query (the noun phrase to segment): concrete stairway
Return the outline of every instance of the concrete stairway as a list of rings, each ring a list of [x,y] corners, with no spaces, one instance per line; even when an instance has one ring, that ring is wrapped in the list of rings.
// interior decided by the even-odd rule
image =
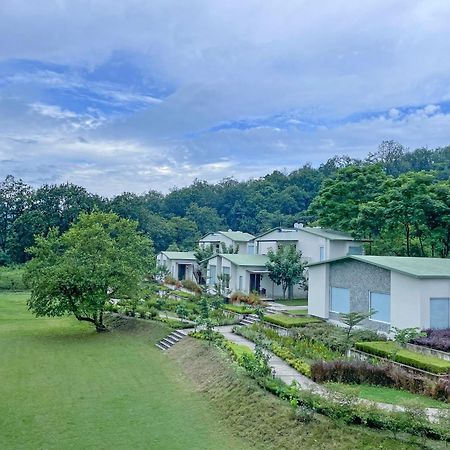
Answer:
[[[162,350],[166,350],[170,348],[175,344],[188,335],[185,331],[181,330],[175,330],[167,336],[157,343],[155,344],[158,348]]]
[[[275,314],[280,312],[280,309],[277,309],[270,306],[269,306],[265,308],[266,313],[269,314]]]
[[[260,321],[257,315],[253,314],[249,315],[246,315],[239,323],[239,325],[247,326],[252,325]]]

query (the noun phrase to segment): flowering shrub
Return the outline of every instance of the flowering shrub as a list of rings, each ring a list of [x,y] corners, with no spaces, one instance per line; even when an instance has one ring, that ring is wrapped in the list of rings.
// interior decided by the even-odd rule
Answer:
[[[450,352],[450,329],[445,329],[437,330],[429,329],[425,330],[426,336],[420,337],[412,340],[411,343],[424,346],[438,350],[448,352]]]

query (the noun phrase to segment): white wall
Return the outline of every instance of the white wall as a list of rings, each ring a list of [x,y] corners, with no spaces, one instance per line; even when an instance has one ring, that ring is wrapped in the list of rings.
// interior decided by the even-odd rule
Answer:
[[[329,316],[329,264],[322,264],[324,265],[313,266],[308,269],[309,278],[308,299],[308,314],[327,319]]]
[[[421,281],[420,298],[421,326],[421,327],[425,329],[430,327],[430,298],[450,298],[450,279],[425,279]]]

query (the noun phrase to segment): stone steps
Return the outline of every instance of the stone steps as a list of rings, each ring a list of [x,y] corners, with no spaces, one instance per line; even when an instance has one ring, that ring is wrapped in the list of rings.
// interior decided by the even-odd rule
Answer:
[[[155,344],[157,348],[161,349],[162,350],[166,350],[170,348],[185,337],[188,334],[182,330],[175,330],[168,335],[157,343]]]
[[[257,315],[252,314],[244,317],[239,323],[239,325],[248,326],[252,325],[260,321]]]

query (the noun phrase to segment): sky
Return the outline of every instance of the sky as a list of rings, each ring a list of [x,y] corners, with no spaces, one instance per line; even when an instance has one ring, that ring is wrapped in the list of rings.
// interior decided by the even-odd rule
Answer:
[[[365,0],[360,2],[335,0],[238,0],[70,0],[0,0],[0,177],[12,174],[35,186],[47,183],[71,182],[108,197],[125,191],[141,193],[152,189],[167,192],[176,186],[189,185],[195,178],[215,182],[230,176],[240,179],[256,178],[276,170],[290,171],[310,162],[314,167],[339,153],[361,158],[374,151],[383,140],[396,140],[408,148],[450,146],[450,2],[446,0]]]

